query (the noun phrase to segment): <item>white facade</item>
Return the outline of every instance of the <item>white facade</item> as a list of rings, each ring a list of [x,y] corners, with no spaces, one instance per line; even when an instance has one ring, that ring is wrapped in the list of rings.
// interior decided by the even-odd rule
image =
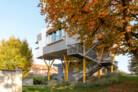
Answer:
[[[65,30],[60,29],[55,32],[47,33],[49,32],[47,32],[49,28],[45,27],[44,26],[41,30],[41,38],[39,34],[39,37],[37,37],[37,45],[38,47],[36,49],[36,57],[40,57],[39,58],[45,55],[45,54],[54,53],[52,52],[56,52],[60,51],[59,52],[64,50],[64,53],[66,53],[67,49],[69,44],[74,44],[80,42],[76,40],[76,38],[77,36],[70,37],[66,34],[68,33],[64,31]]]

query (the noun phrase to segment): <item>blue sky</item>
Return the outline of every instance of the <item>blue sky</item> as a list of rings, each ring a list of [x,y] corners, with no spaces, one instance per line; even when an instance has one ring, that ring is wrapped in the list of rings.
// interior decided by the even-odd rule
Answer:
[[[7,39],[11,36],[15,36],[17,38],[23,39],[27,39],[28,42],[30,47],[31,47],[33,51],[33,55],[35,52],[35,46],[36,35],[40,33],[41,32],[41,28],[45,26],[46,25],[44,19],[44,17],[40,15],[40,8],[37,7],[37,5],[39,2],[39,0],[2,0],[0,4],[0,41],[2,38]],[[128,72],[128,61],[130,59],[126,56],[119,55],[121,56],[117,56],[116,59],[119,63],[119,70],[123,71]],[[38,63],[44,64],[43,61],[37,60],[34,61]],[[59,63],[59,61],[56,61],[56,63]]]

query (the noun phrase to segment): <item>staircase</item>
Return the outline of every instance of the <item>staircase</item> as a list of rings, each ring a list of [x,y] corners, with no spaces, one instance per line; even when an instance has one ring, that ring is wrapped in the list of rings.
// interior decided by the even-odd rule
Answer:
[[[82,58],[84,57],[89,60],[96,63],[95,64],[93,67],[87,68],[86,69],[86,78],[87,78],[92,75],[96,72],[103,67],[108,67],[106,66],[114,65],[109,59],[109,58],[104,56],[101,61],[102,62],[98,63],[96,52],[95,53],[94,49],[99,43],[100,42],[96,42],[95,45],[90,48],[86,48],[86,55],[83,54],[83,48],[82,44],[78,43],[76,44],[72,44],[68,46],[71,47],[67,49],[67,55],[70,56],[75,57],[80,59],[84,59]],[[81,71],[73,75],[76,79],[78,81],[79,81],[83,79],[83,71]]]
[[[102,64],[96,64],[95,67],[94,65],[90,71],[89,70],[86,76],[86,79],[92,75],[104,66],[100,65]]]
[[[85,58],[90,60],[96,63],[98,63],[98,62],[97,58],[96,53],[93,49],[94,48],[98,45],[99,42],[98,42],[96,43],[95,44],[95,45],[89,49],[87,50],[86,48],[86,55],[83,54],[83,46],[82,45],[78,43],[79,44],[72,44],[68,46],[70,47],[67,51],[67,55],[70,56],[76,57],[80,59],[83,59],[84,56]]]
[[[75,57],[81,59],[83,59],[84,56],[85,58],[92,61],[96,63],[97,64],[92,67],[86,69],[86,78],[87,78],[92,75],[96,72],[103,67],[100,62],[99,64],[97,58],[96,53],[93,49],[97,46],[99,42],[96,42],[98,43],[94,43],[96,44],[92,47],[88,49],[86,47],[86,55],[83,54],[83,46],[82,45],[78,43],[79,44],[72,44],[68,46],[70,47],[67,51],[67,55],[70,56]],[[76,79],[78,81],[82,80],[83,78],[83,71],[81,71],[73,75]]]
[[[102,65],[98,64],[97,64],[92,67],[86,69],[86,79],[92,75],[100,69],[102,68]],[[81,71],[73,75],[75,77],[76,81],[82,81],[83,79],[83,71]]]

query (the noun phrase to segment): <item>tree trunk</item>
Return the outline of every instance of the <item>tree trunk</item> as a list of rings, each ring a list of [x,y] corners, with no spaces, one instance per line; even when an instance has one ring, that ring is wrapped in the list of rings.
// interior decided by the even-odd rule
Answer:
[[[123,10],[123,21],[124,19],[123,27],[123,31],[126,32],[125,35],[125,39],[129,48],[131,53],[137,58],[138,58],[137,55],[138,57],[138,48],[134,49],[136,50],[130,49],[131,48],[135,47],[135,46],[132,40],[131,28],[130,23],[130,17],[131,19],[130,14],[129,4],[131,0],[122,0],[122,5],[124,9]]]

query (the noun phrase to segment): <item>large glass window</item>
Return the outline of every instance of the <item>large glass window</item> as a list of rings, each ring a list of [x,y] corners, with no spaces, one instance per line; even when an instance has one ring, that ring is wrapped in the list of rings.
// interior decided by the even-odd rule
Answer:
[[[47,42],[51,43],[59,40],[62,39],[62,29],[59,29],[58,31],[50,33],[49,36],[49,41]]]
[[[62,29],[60,29],[59,32],[59,39],[62,39]]]
[[[59,31],[56,31],[56,40],[59,40]]]
[[[51,36],[51,42],[54,42],[54,33],[52,33]]]
[[[55,43],[56,40],[56,33],[58,32],[54,32],[54,39],[53,37]]]

